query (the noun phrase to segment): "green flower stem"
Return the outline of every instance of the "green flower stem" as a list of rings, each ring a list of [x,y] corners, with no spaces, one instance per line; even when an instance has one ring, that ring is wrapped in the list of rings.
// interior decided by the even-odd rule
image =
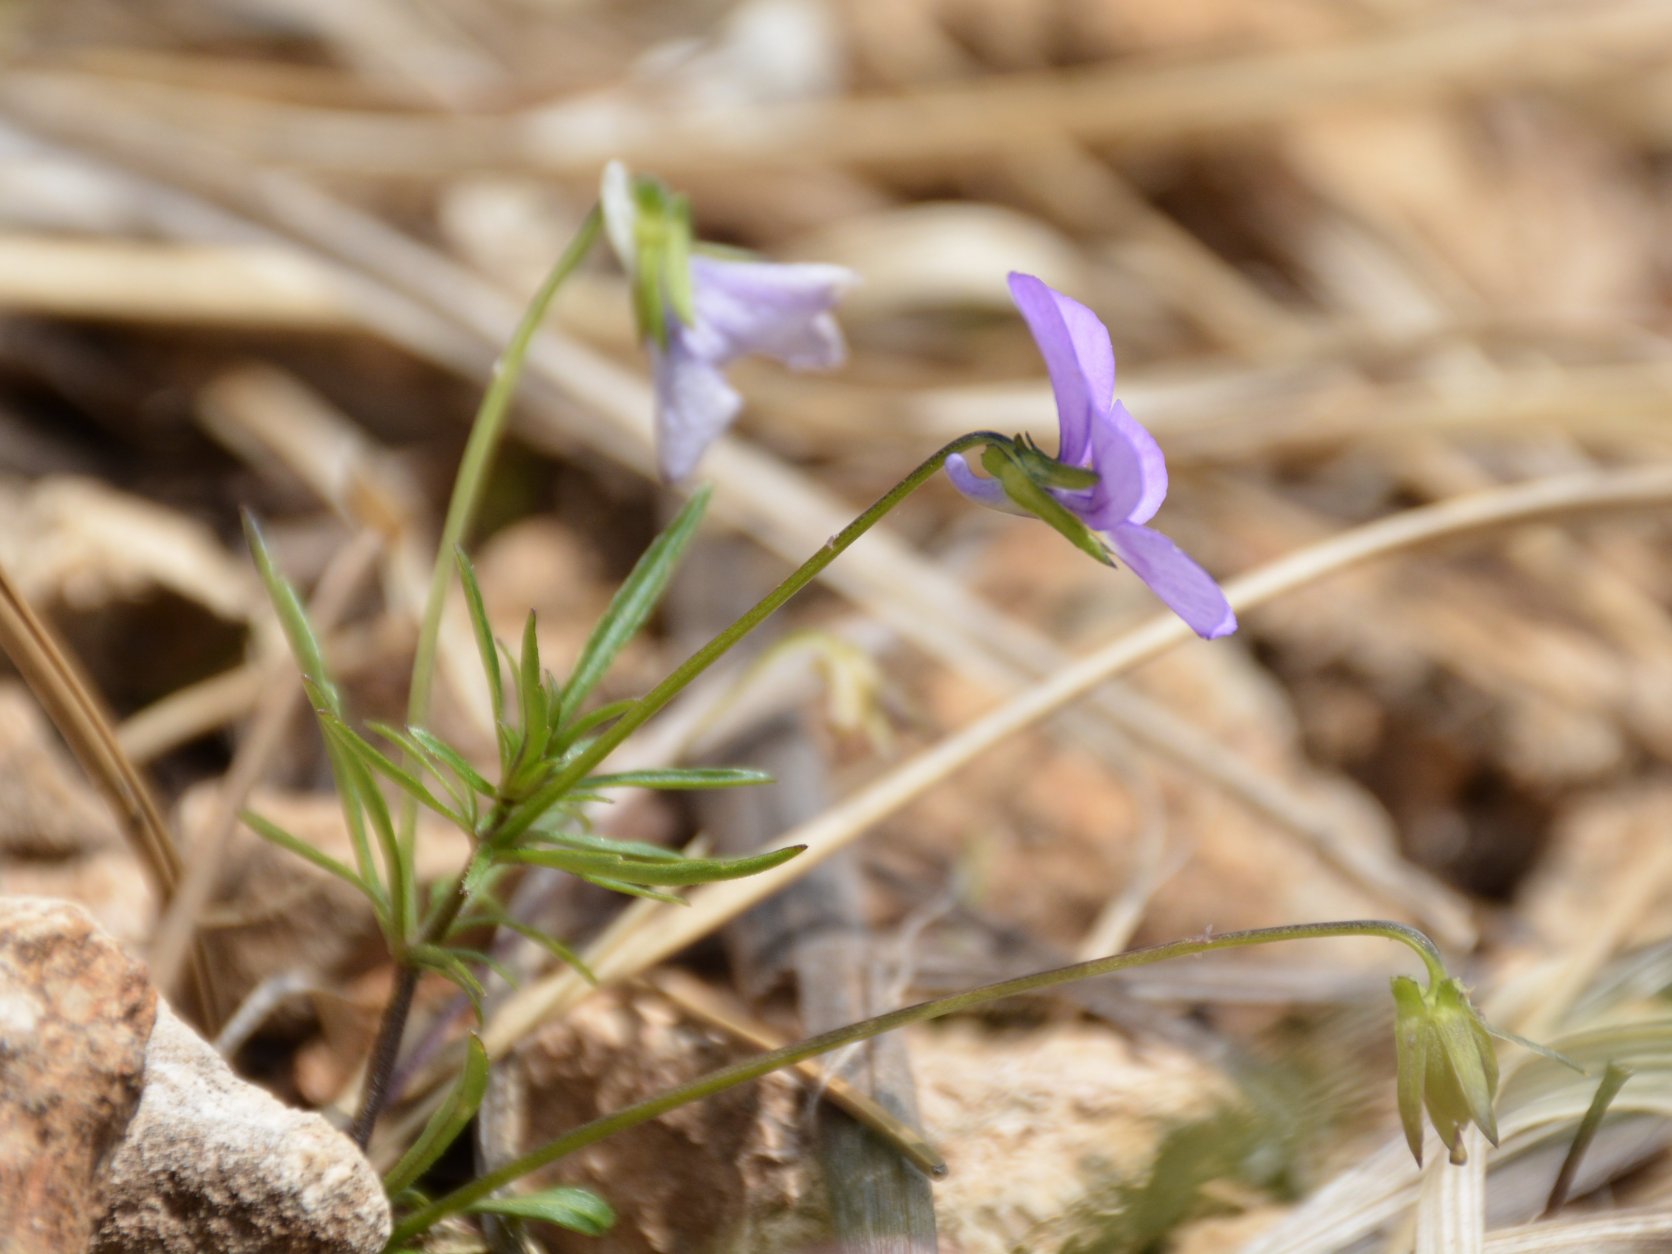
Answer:
[[[824,546],[756,604],[687,659],[603,732],[580,754],[522,804],[498,835],[502,840],[512,840],[534,822],[542,812],[567,794],[617,747],[725,653],[810,582],[882,518],[938,472],[949,456],[978,445],[1011,445],[1009,438],[982,430],[962,436],[938,450],[832,538]]]
[[[414,658],[407,715],[408,725],[421,726],[428,718],[444,604],[456,569],[456,555],[475,519],[493,457],[502,436],[528,349],[559,289],[575,271],[598,238],[602,225],[601,210],[594,206],[528,306],[508,346],[495,365],[493,377],[477,412],[458,472],[439,541]],[[402,815],[402,840],[411,841],[417,806],[409,798]]]
[[[1379,920],[1358,920],[1264,928],[1172,942],[981,986],[958,994],[910,1006],[819,1035],[715,1071],[652,1098],[583,1125],[418,1210],[395,1227],[388,1248],[400,1246],[448,1215],[458,1213],[514,1181],[600,1140],[660,1116],[676,1108],[813,1057],[900,1028],[973,1009],[1001,999],[1183,957],[1224,950],[1298,940],[1368,936],[1386,938],[1406,945],[1422,959],[1431,983],[1448,978],[1436,946],[1426,935],[1401,923]]]
[[[527,352],[558,291],[580,265],[600,235],[603,215],[595,205],[530,302],[506,349],[496,362],[493,377],[477,412],[458,471],[443,526],[415,649],[407,716],[408,726],[421,726],[427,719],[432,695],[442,617],[458,551],[475,520],[493,457],[503,434]],[[413,936],[418,930],[416,896],[410,890],[391,903],[406,945],[394,957],[402,965],[369,1059],[366,1084],[350,1133],[364,1149],[381,1110],[415,992],[418,973],[404,953],[416,943],[435,943],[447,934],[464,903],[462,891],[449,891],[449,904],[414,943]],[[409,867],[414,863],[417,813],[416,799],[402,793],[398,836],[399,854]]]

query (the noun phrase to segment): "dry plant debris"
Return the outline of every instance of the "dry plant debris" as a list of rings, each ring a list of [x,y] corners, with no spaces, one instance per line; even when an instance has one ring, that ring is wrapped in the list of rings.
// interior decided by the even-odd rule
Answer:
[[[711,522],[797,563],[934,446],[975,427],[1052,437],[1050,393],[1003,282],[1021,268],[1091,305],[1114,331],[1122,398],[1169,455],[1168,532],[1217,575],[1241,573],[1398,510],[1529,480],[1671,465],[1669,7],[1661,0],[1379,3],[1326,0],[737,0],[733,3],[477,0],[331,5],[24,0],[0,12],[0,565],[75,652],[186,843],[202,828],[219,841],[196,916],[230,1001],[267,989],[237,1062],[287,1096],[347,1103],[371,1005],[389,988],[368,914],[328,876],[208,823],[240,755],[260,770],[255,807],[343,853],[318,740],[297,717],[259,737],[277,643],[237,532],[240,507],[261,513],[289,574],[337,596],[329,649],[357,714],[399,721],[429,553],[470,413],[525,299],[589,208],[603,162],[617,156],[691,194],[703,236],[859,273],[841,314],[852,356],[841,374],[806,378],[745,362],[731,373],[748,407],[701,472],[717,486]],[[1661,855],[1672,766],[1672,551],[1665,508],[1534,521],[1292,588],[1250,612],[1233,644],[1179,649],[1021,729],[859,839],[879,986],[897,1001],[1015,972],[1017,961],[1262,924],[1374,913],[1424,925],[1462,962],[1494,1019],[1534,1035],[1647,1031],[1663,1010],[1672,872]],[[1391,1085],[1367,1023],[1389,965],[1381,948],[1337,945],[1120,983],[1122,1003],[911,1035],[925,1126],[957,1173],[937,1191],[943,1249],[1105,1249],[1081,1202],[1111,1182],[1126,1205],[1211,1092],[1233,1102],[1255,1061],[1337,1032],[1348,1115],[1306,1118],[1278,1173],[1195,1188],[1158,1236],[1187,1251],[1331,1249],[1365,1238],[1423,1249],[1637,1248],[1665,1237],[1669,1097],[1647,1081],[1626,1090],[1657,1154],[1625,1153],[1626,1126],[1605,1125],[1597,1157],[1627,1172],[1617,1215],[1595,1179],[1585,1215],[1534,1224],[1535,1163],[1580,1095],[1506,1078],[1505,1149],[1450,1179],[1397,1164]],[[790,620],[860,638],[880,657],[893,746],[829,753],[836,824],[848,800],[1109,642],[1152,607],[1138,581],[1097,569],[1035,525],[969,510],[937,486],[856,547]],[[601,263],[577,275],[536,344],[475,551],[490,616],[508,640],[536,606],[542,653],[559,672],[672,504],[651,480],[650,399],[623,280]],[[608,1248],[678,1250],[681,1188],[713,1210],[706,1230],[813,1248],[820,1184],[808,1169],[800,1092],[787,1081],[665,1124],[666,1189],[624,1179],[609,1142],[578,1164],[623,1216]],[[138,953],[153,942],[160,909],[121,828],[16,684],[0,688],[0,893],[70,898]],[[550,987],[560,1018],[526,1030],[515,999],[489,1007],[487,1039],[524,1070],[526,1127],[549,1134],[727,1054],[661,1005],[565,979]],[[629,975],[650,955],[727,986],[735,976],[704,941],[727,910],[684,921],[532,884],[544,921]],[[443,629],[436,731],[492,756],[464,618]],[[676,610],[621,658],[605,698],[642,693],[688,650]],[[696,835],[690,811],[657,796],[600,817],[611,835],[675,844]],[[440,1049],[463,1007],[426,986],[414,1040]],[[629,746],[640,765],[677,758],[706,714]],[[461,852],[426,828],[424,876],[444,880]]]

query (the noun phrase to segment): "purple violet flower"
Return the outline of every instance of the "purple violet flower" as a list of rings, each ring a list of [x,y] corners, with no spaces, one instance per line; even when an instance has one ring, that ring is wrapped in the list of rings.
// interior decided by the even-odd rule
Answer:
[[[675,273],[658,276],[665,292],[656,303],[663,325],[639,327],[651,359],[655,397],[655,428],[660,472],[667,482],[681,481],[693,471],[707,446],[728,428],[742,407],[742,399],[725,378],[724,368],[740,355],[756,354],[771,357],[794,369],[828,369],[842,364],[846,348],[831,309],[856,276],[844,267],[821,264],[792,264],[722,259],[700,255],[688,257],[688,279]],[[601,201],[607,233],[624,267],[636,280],[642,267],[687,265],[688,225],[679,248],[646,249],[631,174],[619,163],[612,163],[604,172]]]
[[[1035,276],[1012,272],[1009,288],[1046,362],[1059,414],[1060,447],[1056,460],[1063,466],[1094,471],[1099,479],[1092,487],[1075,490],[1042,484],[1051,497],[1092,531],[1201,637],[1211,640],[1236,631],[1236,616],[1214,579],[1164,535],[1143,525],[1155,514],[1167,492],[1167,474],[1163,454],[1149,432],[1114,397],[1115,361],[1108,329],[1089,308],[1053,290]],[[999,479],[976,476],[962,455],[954,454],[946,463],[947,473],[961,493],[983,505],[1018,512]]]

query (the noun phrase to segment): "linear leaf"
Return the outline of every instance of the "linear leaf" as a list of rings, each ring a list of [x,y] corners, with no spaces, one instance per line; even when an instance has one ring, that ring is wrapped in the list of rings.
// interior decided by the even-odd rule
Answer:
[[[462,548],[455,549],[455,557],[475,638],[489,688],[495,722],[503,721],[505,716],[504,693],[498,650],[486,612],[483,597],[471,562]]]
[[[598,982],[596,976],[580,956],[567,945],[537,928],[511,917],[503,907],[491,900],[484,900],[476,905],[471,915],[460,919],[449,932],[450,936],[483,925],[503,927],[540,946],[577,971],[587,982],[596,986]]]
[[[588,1235],[603,1235],[614,1225],[616,1215],[604,1200],[583,1189],[559,1185],[536,1193],[489,1197],[470,1204],[465,1210],[472,1213],[491,1213],[546,1222]]]
[[[695,532],[708,503],[710,490],[706,485],[698,489],[665,531],[649,546],[615,596],[583,648],[566,687],[560,710],[560,722],[567,723],[578,711],[581,702],[601,680],[625,644],[636,635],[659,602],[681,556]]]
[[[577,787],[595,789],[618,787],[637,787],[656,790],[711,790],[767,784],[773,782],[773,777],[765,772],[748,768],[661,768],[589,776],[580,781]]]
[[[689,901],[677,895],[635,885],[616,879],[600,876],[582,874],[577,877],[584,881],[613,892],[676,906],[689,906]]]
[[[495,792],[495,786],[483,776],[454,748],[422,728],[415,727],[410,729],[412,737],[434,756],[442,762],[468,786],[481,795],[491,797]]]
[[[397,834],[388,805],[363,757],[357,752],[353,740],[344,738],[345,724],[321,714],[327,751],[342,795],[345,815],[352,813],[356,824],[369,820],[381,848],[391,903],[401,924],[400,936],[410,936],[416,921],[417,906],[415,881],[411,860]]]
[[[489,1058],[480,1038],[472,1034],[469,1040],[462,1072],[444,1100],[409,1149],[384,1177],[385,1191],[392,1197],[417,1181],[442,1155],[474,1117],[486,1093],[489,1076]]]
[[[417,776],[384,753],[343,720],[332,715],[321,714],[329,732],[339,738],[345,748],[372,770],[384,776],[423,805],[460,827],[469,826],[463,818],[438,798]]]
[[[627,698],[608,703],[588,712],[565,728],[561,746],[566,748],[582,735],[626,713],[637,704],[638,698]]]
[[[422,744],[404,730],[380,721],[368,721],[367,727],[381,737],[400,746],[412,760],[420,763],[437,781],[452,801],[457,813],[469,817],[475,814],[475,798],[462,783],[452,777],[445,768],[446,764],[429,753]]]
[[[254,812],[242,811],[240,817],[256,834],[352,885],[368,899],[380,916],[385,914],[387,906],[380,893],[373,890],[364,879],[349,866]]]
[[[707,859],[683,859],[674,862],[627,859],[612,855],[548,848],[508,850],[501,855],[501,860],[553,867],[585,875],[597,875],[641,885],[688,885],[747,877],[783,864],[804,850],[806,846],[794,846],[759,854],[733,858]]]
[[[677,851],[645,842],[620,840],[591,833],[573,832],[548,832],[542,830],[530,841],[593,852],[610,853],[621,856],[661,861],[679,861],[685,856]]]
[[[458,986],[469,997],[480,1018],[485,990],[466,962],[451,950],[435,945],[418,945],[408,951],[409,960],[418,965],[437,972]]]
[[[522,757],[525,764],[538,762],[543,758],[549,735],[549,710],[540,661],[535,614],[531,611],[525,623],[518,673],[520,719],[524,740]]]
[[[501,962],[485,951],[462,947],[450,947],[450,952],[466,963],[474,963],[490,970],[500,977],[509,987],[516,988],[520,983],[519,978]]]
[[[243,517],[244,531],[256,565],[303,676],[315,686],[326,707],[336,712],[341,710],[340,695],[327,670],[321,645],[296,589],[277,567],[258,524],[252,514],[245,510]]]

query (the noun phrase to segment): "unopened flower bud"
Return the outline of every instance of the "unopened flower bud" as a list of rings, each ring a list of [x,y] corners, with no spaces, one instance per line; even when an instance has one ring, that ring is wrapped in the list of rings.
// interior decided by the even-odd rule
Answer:
[[[1394,977],[1392,989],[1396,1005],[1396,1042],[1398,1106],[1407,1141],[1419,1165],[1422,1161],[1423,1109],[1457,1165],[1466,1161],[1461,1132],[1472,1122],[1495,1147],[1498,1140],[1493,1104],[1498,1082],[1497,1058],[1485,1023],[1471,1004],[1461,983],[1454,979],[1435,980],[1425,991],[1410,977]]]

